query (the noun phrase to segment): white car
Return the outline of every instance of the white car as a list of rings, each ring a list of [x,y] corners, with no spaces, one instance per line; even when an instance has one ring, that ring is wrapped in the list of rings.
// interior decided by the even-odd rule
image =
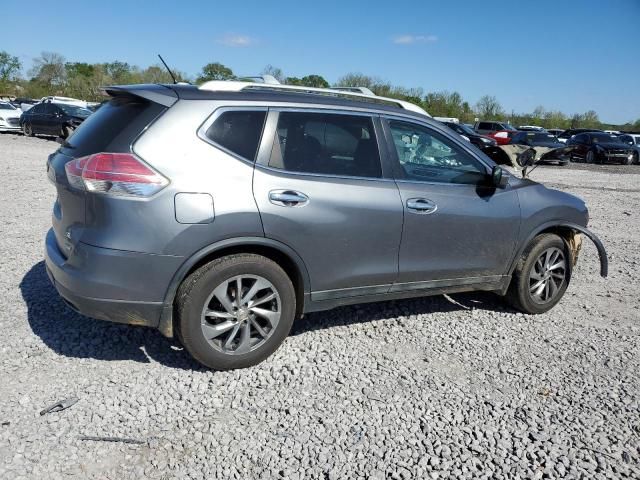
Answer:
[[[20,117],[23,112],[7,102],[0,101],[0,131],[21,131],[20,122]]]
[[[48,96],[42,98],[40,102],[43,103],[50,103],[67,104],[77,106],[84,108],[87,108],[88,102],[74,98],[57,96]]]

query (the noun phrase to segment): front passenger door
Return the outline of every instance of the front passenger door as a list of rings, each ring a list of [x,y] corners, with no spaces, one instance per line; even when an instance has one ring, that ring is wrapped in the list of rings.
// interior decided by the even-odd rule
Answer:
[[[497,189],[487,183],[489,168],[476,157],[472,150],[449,134],[427,125],[416,122],[390,118],[385,123],[386,139],[394,144],[394,173],[404,207],[404,223],[399,258],[399,278],[392,290],[396,291],[489,283],[498,285],[507,273],[514,251],[520,223],[520,210],[517,192],[511,188]]]

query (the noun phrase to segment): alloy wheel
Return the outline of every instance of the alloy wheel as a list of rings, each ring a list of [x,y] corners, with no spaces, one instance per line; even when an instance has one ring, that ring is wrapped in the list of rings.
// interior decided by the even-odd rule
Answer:
[[[566,280],[567,270],[567,265],[564,253],[559,248],[553,247],[543,251],[532,266],[529,276],[529,292],[532,299],[535,303],[544,304],[551,302],[556,298]]]
[[[239,275],[226,280],[216,287],[209,296],[204,306],[201,317],[201,326],[203,335],[212,347],[225,354],[234,355],[245,354],[254,350],[263,345],[276,329],[281,316],[281,305],[280,296],[274,285],[265,278],[255,275]]]

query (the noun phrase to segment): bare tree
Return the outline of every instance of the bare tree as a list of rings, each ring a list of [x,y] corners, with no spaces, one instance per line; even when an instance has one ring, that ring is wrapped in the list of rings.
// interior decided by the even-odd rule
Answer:
[[[503,115],[503,111],[502,107],[498,101],[495,96],[483,95],[476,104],[476,111],[480,118],[487,119],[492,119]]]

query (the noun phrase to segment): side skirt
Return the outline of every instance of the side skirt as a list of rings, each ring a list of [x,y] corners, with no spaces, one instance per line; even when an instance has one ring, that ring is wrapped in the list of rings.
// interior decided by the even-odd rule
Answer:
[[[332,309],[340,306],[420,297],[472,291],[495,291],[501,294],[505,294],[512,276],[486,276],[484,277],[476,277],[426,281],[366,287],[360,287],[312,292],[310,298],[306,299],[304,312],[307,313]]]

